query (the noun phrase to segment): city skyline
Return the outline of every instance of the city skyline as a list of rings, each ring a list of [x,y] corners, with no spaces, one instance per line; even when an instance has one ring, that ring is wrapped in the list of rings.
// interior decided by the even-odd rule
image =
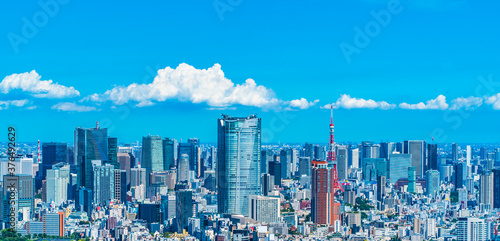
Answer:
[[[500,138],[490,134],[499,132],[500,84],[497,66],[500,47],[494,42],[497,15],[493,9],[476,2],[454,1],[423,3],[408,1],[392,1],[361,0],[340,4],[321,1],[312,5],[245,2],[222,10],[209,2],[194,7],[188,3],[151,3],[139,6],[101,2],[99,11],[86,4],[71,1],[48,9],[43,4],[24,8],[13,2],[5,3],[5,8],[18,10],[1,12],[0,19],[11,24],[0,27],[6,37],[0,39],[0,50],[5,54],[0,71],[0,115],[11,117],[0,119],[0,127],[6,128],[11,125],[19,127],[20,140],[72,140],[66,131],[77,126],[92,126],[96,120],[110,129],[110,134],[132,142],[148,133],[163,134],[184,139],[197,135],[200,139],[215,142],[215,132],[208,127],[223,112],[237,117],[256,112],[263,120],[263,142],[299,142],[303,140],[318,142],[324,140],[323,124],[328,115],[327,106],[333,102],[336,108],[334,115],[340,141],[428,139],[433,135],[438,143],[451,142],[499,143]],[[85,22],[85,9],[97,17]],[[194,131],[186,135],[184,130],[170,126],[190,127]],[[137,14],[133,21],[120,11]],[[48,16],[46,23],[34,17],[44,14]],[[266,135],[272,124],[280,127]],[[85,36],[100,36],[91,39]]]

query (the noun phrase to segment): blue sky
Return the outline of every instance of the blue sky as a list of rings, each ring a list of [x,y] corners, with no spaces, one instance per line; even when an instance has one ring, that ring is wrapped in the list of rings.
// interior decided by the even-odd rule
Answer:
[[[430,141],[431,135],[439,142],[500,142],[500,75],[499,16],[496,10],[500,4],[496,1],[433,0],[425,1],[395,1],[365,0],[343,1],[289,1],[285,3],[241,0],[191,1],[154,1],[143,3],[128,1],[43,1],[1,2],[0,14],[0,36],[0,125],[3,129],[13,125],[17,127],[20,141],[72,141],[74,126],[93,127],[97,120],[122,142],[139,140],[148,133],[177,138],[199,137],[203,141],[212,142],[216,140],[216,119],[223,113],[239,116],[256,113],[262,118],[264,142],[328,142],[329,104],[333,101],[337,141],[388,140],[422,139]]]

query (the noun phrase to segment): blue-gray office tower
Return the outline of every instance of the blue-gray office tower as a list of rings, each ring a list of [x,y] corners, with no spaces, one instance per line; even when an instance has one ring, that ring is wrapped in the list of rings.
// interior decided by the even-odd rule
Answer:
[[[68,159],[68,147],[67,143],[59,143],[51,142],[49,143],[42,143],[42,173],[41,178],[43,179],[41,180],[46,179],[46,174],[47,170],[52,169],[53,164],[62,163],[60,162],[66,163]]]
[[[156,135],[156,136],[149,135],[144,137],[143,138],[141,163],[141,167],[146,169],[146,181],[148,188],[150,183],[150,174],[154,172],[159,172],[164,170],[163,146],[163,142],[161,137]]]
[[[423,177],[423,176],[427,170],[426,156],[425,147],[425,141],[411,140],[409,141],[404,141],[403,148],[403,154],[411,154],[411,166],[416,167],[416,175],[419,177]]]
[[[164,166],[164,170],[170,170],[170,168],[172,168],[176,166],[177,152],[177,147],[178,143],[177,140],[169,138],[165,138],[164,140],[163,138],[163,157],[164,161],[163,162]]]
[[[104,163],[107,163],[108,159],[108,139],[107,128],[84,128],[76,127],[74,134],[74,150],[75,162],[78,166],[77,172],[78,186],[87,188],[88,189],[92,189],[92,176],[91,174],[93,169],[92,164],[92,160],[100,160]]]
[[[438,163],[437,148],[437,144],[428,144],[427,147],[428,169],[431,170],[438,170],[439,165]]]
[[[238,214],[248,216],[249,195],[258,195],[260,192],[260,179],[261,137],[261,119],[254,115],[240,118],[223,115],[223,117],[218,119],[218,160],[217,165],[218,187],[218,213]]]

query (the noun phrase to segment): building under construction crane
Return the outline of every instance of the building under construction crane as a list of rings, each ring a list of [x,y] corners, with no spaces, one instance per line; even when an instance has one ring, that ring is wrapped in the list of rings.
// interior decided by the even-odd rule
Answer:
[[[311,162],[312,170],[312,196],[311,211],[312,221],[318,224],[327,224],[333,226],[336,231],[340,231],[341,225],[341,205],[338,199],[336,200],[338,196],[343,190],[342,186],[338,178],[337,167],[335,159],[334,138],[333,109],[333,104],[331,108],[330,137],[327,160],[315,160]]]

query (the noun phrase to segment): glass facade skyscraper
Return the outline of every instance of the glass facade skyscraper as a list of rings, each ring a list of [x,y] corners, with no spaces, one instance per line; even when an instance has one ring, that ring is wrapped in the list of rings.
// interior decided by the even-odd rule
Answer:
[[[223,117],[218,119],[218,160],[217,164],[218,186],[218,212],[222,213],[237,214],[248,216],[249,198],[250,195],[258,195],[260,191],[261,128],[261,119],[256,117],[256,115],[251,115],[245,118],[232,117],[224,114]]]
[[[164,163],[163,156],[163,144],[161,136],[152,136],[150,135],[143,137],[142,155],[141,162],[141,167],[146,168],[146,178],[147,186],[149,186],[150,173],[155,172],[163,171],[164,166],[163,161]]]
[[[68,147],[67,143],[59,143],[52,142],[48,143],[42,143],[42,179],[45,179],[47,170],[51,169],[53,165],[59,163],[63,162],[67,162],[68,158]]]
[[[92,160],[100,160],[105,164],[108,160],[108,141],[107,128],[91,128],[89,129],[76,127],[74,134],[74,154],[76,163],[78,166],[78,172],[77,176],[78,180],[78,186],[83,187],[92,188]]]
[[[389,161],[389,170],[388,177],[391,184],[395,184],[400,178],[407,178],[408,174],[408,168],[411,164],[411,154],[391,154]]]

